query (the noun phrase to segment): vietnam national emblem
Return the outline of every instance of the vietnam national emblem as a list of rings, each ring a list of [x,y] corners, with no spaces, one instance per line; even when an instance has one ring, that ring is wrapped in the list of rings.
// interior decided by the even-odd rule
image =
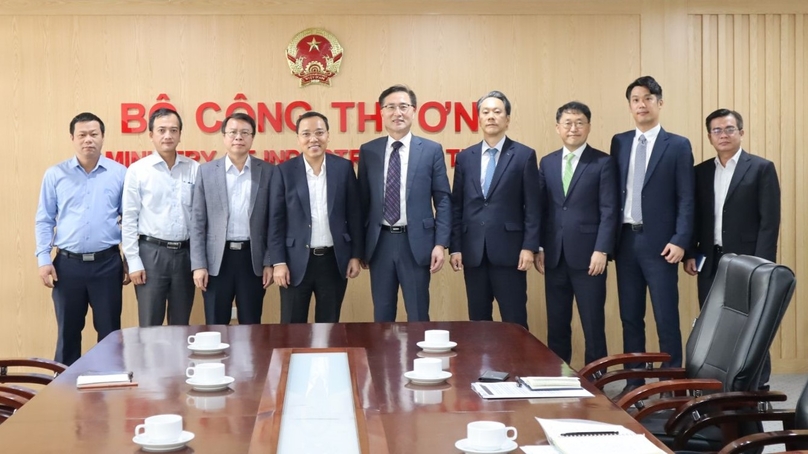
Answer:
[[[334,35],[323,29],[311,28],[300,32],[290,42],[286,51],[287,60],[292,74],[298,78],[301,87],[313,84],[331,85],[330,78],[336,75],[339,71],[343,54],[343,49]]]

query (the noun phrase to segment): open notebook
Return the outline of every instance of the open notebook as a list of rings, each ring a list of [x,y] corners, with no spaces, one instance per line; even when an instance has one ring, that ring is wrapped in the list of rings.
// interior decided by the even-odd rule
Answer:
[[[603,423],[595,421],[567,419],[544,419],[536,417],[545,433],[549,442],[562,454],[586,454],[598,452],[607,452],[639,454],[655,454],[664,452],[647,439],[644,435],[635,433],[623,426]]]

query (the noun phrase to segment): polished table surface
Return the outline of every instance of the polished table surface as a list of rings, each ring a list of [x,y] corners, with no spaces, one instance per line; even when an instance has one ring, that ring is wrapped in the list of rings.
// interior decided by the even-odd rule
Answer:
[[[469,386],[486,369],[505,371],[514,376],[575,375],[573,371],[536,338],[518,325],[495,322],[435,322],[427,323],[374,323],[126,328],[107,337],[43,390],[0,427],[0,451],[13,453],[132,453],[141,451],[132,440],[135,426],[152,414],[175,413],[184,416],[184,428],[196,436],[182,452],[219,453],[276,452],[273,425],[279,366],[278,353],[290,348],[359,348],[365,357],[368,373],[357,372],[358,391],[372,440],[371,452],[384,451],[392,453],[457,453],[454,443],[466,435],[466,423],[477,420],[496,420],[518,429],[518,445],[546,444],[546,439],[534,417],[588,419],[624,425],[636,432],[648,432],[598,390],[586,384],[595,398],[483,401]],[[195,398],[209,395],[194,391],[185,382],[185,369],[201,357],[189,353],[186,336],[207,330],[220,331],[229,348],[218,358],[235,381],[228,390],[212,394],[215,408],[201,408]],[[411,386],[404,377],[421,351],[415,344],[423,339],[426,329],[447,329],[458,345],[451,354],[448,385],[432,388]],[[75,385],[77,376],[85,371],[132,370],[139,385],[135,388],[95,391],[78,391]],[[417,404],[416,393],[426,390],[440,390],[440,403]],[[649,435],[650,439],[669,452],[662,444]]]

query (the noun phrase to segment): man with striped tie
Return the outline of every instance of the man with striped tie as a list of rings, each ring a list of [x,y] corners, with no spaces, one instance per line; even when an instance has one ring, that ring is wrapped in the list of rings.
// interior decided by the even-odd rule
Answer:
[[[457,154],[452,195],[452,238],[450,248],[450,260],[453,271],[464,271],[470,320],[492,320],[493,300],[497,300],[502,321],[517,323],[527,328],[527,293],[526,272],[534,262],[534,255],[539,246],[540,210],[537,157],[534,150],[510,139],[506,135],[510,119],[511,103],[502,92],[492,91],[479,99],[477,105],[480,128],[484,139]]]

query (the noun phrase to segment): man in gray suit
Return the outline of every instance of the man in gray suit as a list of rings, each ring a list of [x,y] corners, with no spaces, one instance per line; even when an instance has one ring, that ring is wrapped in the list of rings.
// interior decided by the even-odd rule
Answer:
[[[366,229],[365,261],[370,270],[375,322],[388,322],[396,319],[398,289],[400,284],[409,321],[429,321],[429,278],[442,268],[451,233],[451,211],[450,188],[447,176],[443,150],[440,144],[414,135],[410,131],[416,108],[416,95],[408,86],[395,85],[383,91],[379,98],[384,125],[388,135],[363,144],[360,148],[358,178]]]
[[[256,127],[254,118],[242,113],[235,113],[224,120],[222,127],[226,157],[201,165],[195,187],[190,244],[194,284],[203,291],[206,324],[228,324],[231,318],[231,307],[235,296],[239,324],[260,324],[265,290],[272,282],[273,271],[268,254],[268,189],[276,168],[249,155]]]

